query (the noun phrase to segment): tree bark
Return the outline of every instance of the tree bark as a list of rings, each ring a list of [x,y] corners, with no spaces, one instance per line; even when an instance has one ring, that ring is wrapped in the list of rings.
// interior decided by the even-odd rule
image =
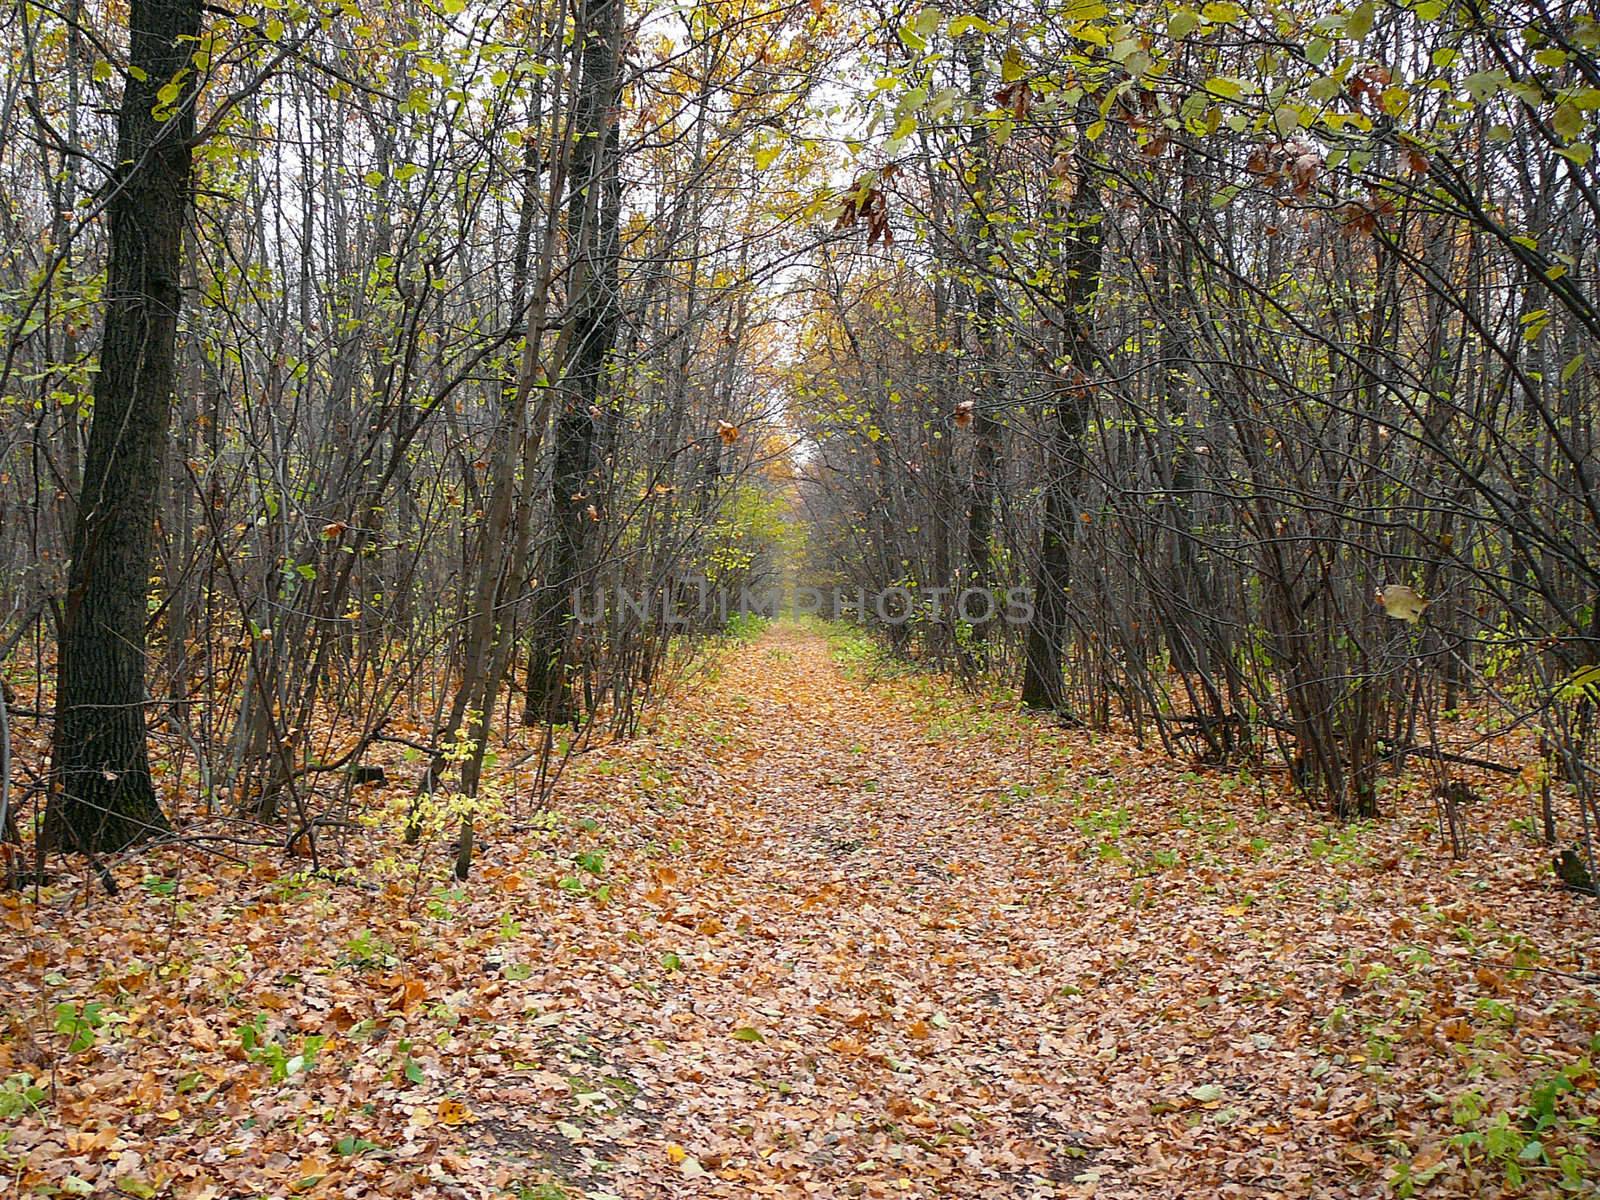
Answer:
[[[524,722],[568,723],[573,717],[572,676],[573,590],[581,584],[591,510],[597,503],[594,487],[596,416],[621,315],[618,272],[620,200],[618,170],[623,0],[590,0],[585,16],[579,88],[575,106],[568,214],[570,322],[567,331],[563,406],[557,420],[552,481],[555,550],[537,614]]]
[[[988,588],[993,585],[992,546],[995,507],[1001,463],[1003,426],[996,414],[1000,406],[996,351],[999,279],[989,273],[995,248],[995,233],[991,218],[994,203],[992,148],[987,124],[975,122],[966,147],[972,178],[967,246],[972,262],[970,325],[976,357],[971,485],[966,535],[967,576],[962,588]],[[968,74],[968,94],[976,110],[982,108],[990,77],[983,63],[981,35],[973,34],[964,39],[963,54]],[[977,667],[982,661],[981,647],[991,620],[972,622],[969,667]],[[989,5],[979,4],[977,14],[987,19]]]
[[[1067,384],[1058,391],[1046,469],[1049,473],[1040,556],[1035,578],[1034,605],[1028,631],[1021,696],[1026,707],[1061,710],[1066,702],[1062,663],[1067,625],[1067,591],[1070,581],[1074,500],[1085,457],[1083,441],[1090,413],[1090,374],[1096,365],[1088,315],[1100,282],[1102,202],[1086,170],[1066,214],[1067,238],[1060,259],[1062,326],[1065,331]]]
[[[196,75],[190,59],[201,24],[200,0],[133,0],[129,15],[131,35],[130,67],[118,122],[118,154],[109,211],[110,245],[106,314],[87,459],[77,507],[59,653],[52,795],[46,813],[44,846],[93,852],[118,850],[170,828],[155,797],[146,742],[145,631],[153,530],[175,372],[184,224],[189,200]],[[161,90],[176,81],[177,98],[163,103]]]

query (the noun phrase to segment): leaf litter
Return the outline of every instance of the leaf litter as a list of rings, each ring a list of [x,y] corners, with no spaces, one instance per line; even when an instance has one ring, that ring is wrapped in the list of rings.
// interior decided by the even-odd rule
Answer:
[[[1600,1169],[1594,1136],[1600,954],[1591,902],[1552,890],[1538,850],[1509,831],[1517,800],[1485,800],[1474,857],[1452,864],[1439,844],[1424,795],[1395,794],[1396,817],[1352,828],[1322,823],[1275,776],[1196,771],[1119,737],[1056,729],[990,700],[951,696],[939,683],[848,668],[818,632],[782,625],[722,660],[714,682],[682,697],[645,737],[581,755],[558,789],[550,821],[491,833],[471,882],[452,885],[441,853],[408,885],[380,870],[399,839],[377,831],[336,882],[272,862],[202,869],[173,850],[143,857],[147,880],[108,899],[71,886],[3,898],[0,1154],[15,1195],[561,1197],[879,1196],[1088,1197],[1577,1194]]]

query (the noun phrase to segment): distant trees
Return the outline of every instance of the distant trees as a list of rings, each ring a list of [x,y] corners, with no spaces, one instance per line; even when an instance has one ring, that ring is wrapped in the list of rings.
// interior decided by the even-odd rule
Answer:
[[[1468,693],[1545,726],[1552,763],[1589,825],[1596,819],[1587,722],[1564,679],[1600,652],[1595,505],[1596,341],[1591,264],[1600,238],[1593,146],[1600,100],[1600,24],[1583,7],[1534,5],[1505,16],[1469,4],[1304,6],[1285,0],[1260,11],[1236,5],[1062,6],[1044,15],[1007,10],[914,16],[884,40],[897,84],[881,99],[884,166],[861,173],[855,197],[877,192],[892,237],[818,263],[799,405],[816,450],[817,565],[881,587],[900,579],[939,585],[945,539],[931,498],[950,485],[979,511],[996,461],[999,521],[968,563],[993,562],[998,585],[1032,584],[1037,608],[1029,630],[989,631],[995,663],[1019,671],[1024,699],[1099,725],[1116,717],[1213,762],[1276,748],[1314,802],[1351,818],[1380,810],[1383,779],[1409,760],[1430,764],[1442,809],[1451,793],[1444,719]],[[928,608],[895,636],[940,657],[951,624],[958,641],[978,634],[948,609]],[[951,335],[952,296],[984,295],[996,315],[982,346]],[[1431,602],[1420,625],[1392,619],[1374,597],[1388,584],[1407,585]],[[969,96],[976,46],[993,82]],[[963,232],[981,218],[996,234],[981,249]],[[889,522],[869,518],[885,502],[906,508]],[[975,127],[994,151],[974,166]]]
[[[136,2],[130,42],[93,2],[17,15],[0,40],[0,622],[8,678],[19,689],[11,729],[55,718],[56,786],[20,755],[13,797],[25,831],[49,802],[54,845],[112,850],[166,827],[158,797],[181,799],[184,818],[279,822],[284,844],[315,858],[321,830],[344,827],[360,760],[387,739],[421,749],[412,832],[439,832],[428,816],[448,810],[465,872],[490,744],[516,722],[511,695],[545,725],[531,804],[588,728],[632,729],[645,703],[671,684],[689,638],[718,628],[716,606],[697,614],[681,580],[708,575],[734,590],[771,569],[787,482],[768,370],[782,332],[763,282],[795,252],[781,222],[819,151],[776,141],[842,36],[833,14],[710,2],[664,17],[602,0],[580,7],[520,2],[489,12],[457,3],[209,13]],[[573,588],[655,599],[647,621],[611,606],[598,622],[575,619]],[[685,602],[685,622],[663,621],[661,596]]]
[[[933,596],[892,632],[899,647],[966,674],[1003,671],[1029,703],[1095,725],[1117,722],[1212,762],[1277,754],[1314,802],[1346,817],[1380,811],[1387,776],[1420,760],[1448,812],[1451,761],[1474,749],[1448,716],[1467,698],[1540,726],[1551,760],[1538,781],[1543,834],[1596,809],[1591,720],[1571,673],[1600,659],[1600,482],[1595,463],[1600,25],[1580,6],[1533,4],[1507,16],[1471,4],[1068,5],[870,13],[822,3],[775,10],[721,0],[672,11],[524,0],[489,13],[457,1],[348,10],[197,13],[151,0],[123,40],[95,3],[25,11],[0,37],[0,566],[17,714],[13,725],[55,718],[53,777],[18,756],[16,798],[59,846],[116,848],[164,826],[157,791],[202,796],[200,812],[286,823],[285,843],[308,850],[351,801],[351,766],[388,738],[422,753],[411,832],[449,795],[464,870],[488,745],[521,715],[543,729],[536,793],[584,728],[628,729],[673,671],[686,627],[662,614],[704,578],[734,590],[774,569],[784,505],[804,506],[810,568],[869,591],[903,586]],[[1027,628],[960,606],[976,584],[1034,594]],[[578,619],[574,588],[655,598],[654,614]],[[1395,584],[1429,601],[1420,621],[1395,620],[1374,597]],[[784,438],[804,440],[798,489]]]

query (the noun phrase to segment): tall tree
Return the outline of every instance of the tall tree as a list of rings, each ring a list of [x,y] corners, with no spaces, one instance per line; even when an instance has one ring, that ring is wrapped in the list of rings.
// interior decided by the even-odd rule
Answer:
[[[967,317],[977,364],[973,374],[973,446],[967,532],[968,577],[962,582],[973,589],[993,586],[992,542],[1001,463],[1003,424],[997,415],[1003,402],[997,394],[996,337],[999,280],[991,275],[995,250],[993,145],[988,124],[975,121],[968,137],[966,171],[970,173],[970,211],[966,241],[971,261],[969,285],[970,311]],[[977,111],[982,109],[990,78],[983,56],[982,34],[974,32],[963,39],[969,101]],[[987,631],[988,619],[973,622],[974,643],[981,642]],[[978,17],[988,19],[988,4],[979,5]]]
[[[108,205],[110,248],[105,320],[88,453],[75,517],[59,651],[53,794],[47,811],[45,841],[50,846],[96,851],[118,850],[169,827],[153,791],[146,738],[145,633],[154,523],[175,371],[184,224],[189,200],[197,73],[191,59],[201,25],[201,0],[133,0],[129,11],[130,59],[118,123],[117,152]]]
[[[590,0],[583,15],[579,86],[575,104],[567,224],[570,261],[568,280],[569,318],[563,332],[565,359],[562,405],[555,434],[552,504],[555,520],[553,557],[536,621],[524,721],[562,723],[572,718],[572,591],[581,582],[588,525],[599,516],[595,489],[597,412],[607,381],[609,362],[621,316],[619,254],[620,185],[618,175],[623,0]]]
[[[1096,368],[1091,309],[1101,280],[1102,205],[1096,183],[1085,166],[1066,214],[1063,243],[1055,267],[1058,283],[1051,298],[1060,304],[1064,385],[1056,387],[1046,462],[1045,506],[1034,592],[1034,610],[1029,624],[1021,692],[1022,704],[1032,708],[1062,709],[1066,706],[1062,662],[1068,625],[1068,589],[1071,578],[1074,511],[1085,462],[1084,440],[1091,413],[1090,375]]]

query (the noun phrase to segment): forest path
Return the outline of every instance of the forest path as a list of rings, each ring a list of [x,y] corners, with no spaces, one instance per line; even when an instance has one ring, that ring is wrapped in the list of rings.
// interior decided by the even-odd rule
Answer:
[[[1074,927],[1070,905],[1034,903],[1040,887],[995,811],[1004,787],[979,748],[935,737],[882,689],[844,677],[822,638],[783,627],[731,663],[712,702],[737,733],[717,764],[721,782],[688,831],[688,857],[699,866],[678,885],[696,931],[716,930],[667,1007],[667,1021],[688,1034],[704,1088],[673,1095],[672,1126],[687,1131],[749,1124],[744,1145],[713,1138],[702,1149],[715,1161],[743,1158],[781,1194],[798,1194],[808,1180],[828,1194],[883,1190],[945,1195],[1020,1195],[1069,1181],[1093,1167],[1093,1112],[1070,1100],[1086,1053],[1061,994],[1099,954]],[[739,1029],[754,1029],[762,1042],[735,1041]]]
[[[675,705],[666,730],[616,753],[678,774],[677,790],[658,788],[626,840],[671,851],[649,868],[655,887],[634,889],[597,919],[634,939],[592,984],[610,996],[626,973],[643,992],[602,1007],[628,1028],[595,1035],[608,1072],[642,1090],[585,1114],[582,1184],[621,1196],[1014,1196],[1373,1195],[1378,1157],[1358,1130],[1372,1102],[1353,1065],[1315,1064],[1311,1023],[1325,1013],[1341,947],[1333,909],[1314,916],[1311,943],[1244,920],[1252,895],[1208,863],[1219,853],[1247,862],[1262,849],[1216,786],[1158,755],[1014,714],[995,714],[926,680],[875,680],[841,669],[823,636],[782,625],[724,660],[718,680]],[[1291,977],[1296,966],[1327,982],[1310,1002]],[[611,794],[595,820],[613,820],[628,803]],[[1174,887],[1157,877],[1190,859]]]
[[[170,847],[115,864],[127,887],[105,898],[86,874],[27,898],[0,898],[0,1161],[22,1195],[418,1197],[422,1200],[654,1200],[659,1197],[1360,1198],[1391,1194],[1387,1179],[1410,1169],[1433,1199],[1500,1194],[1511,1169],[1531,1181],[1519,1195],[1559,1196],[1563,1157],[1600,1154],[1582,1114],[1600,1117],[1600,1087],[1589,1054],[1600,1019],[1600,944],[1589,903],[1553,890],[1541,848],[1513,825],[1527,802],[1505,791],[1473,807],[1474,857],[1452,863],[1437,840],[1425,781],[1387,795],[1394,815],[1360,828],[1327,825],[1273,775],[1231,767],[1201,772],[1152,748],[1019,714],[1010,696],[966,697],[926,674],[887,677],[864,641],[782,626],[713,655],[703,679],[676,695],[643,736],[575,756],[547,812],[530,811],[530,745],[506,748],[487,779],[508,820],[484,819],[480,857],[466,885],[448,880],[447,822],[422,849],[401,844],[402,787],[371,801],[372,829],[346,839],[337,876],[274,855],[198,868],[192,851]],[[1557,1069],[1571,1086],[1545,1091],[1537,1164],[1511,1136]],[[1499,1130],[1499,1159],[1460,1154],[1449,1139],[1480,1127]],[[32,1100],[17,1081],[51,1072]]]

